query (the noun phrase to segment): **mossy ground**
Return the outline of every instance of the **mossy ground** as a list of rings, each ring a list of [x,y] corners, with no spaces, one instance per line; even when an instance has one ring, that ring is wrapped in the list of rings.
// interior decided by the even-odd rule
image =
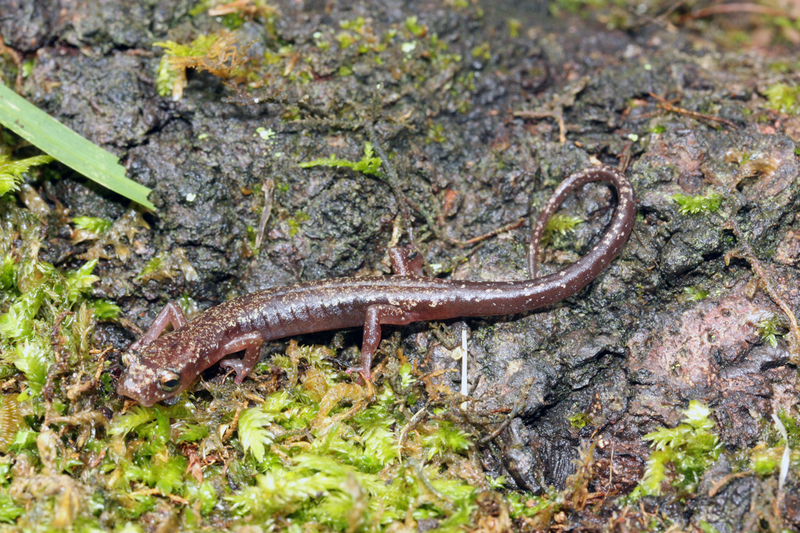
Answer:
[[[104,3],[65,19],[32,1],[19,3],[18,17],[1,19],[3,81],[80,133],[122,157],[130,177],[154,189],[155,212],[146,212],[55,164],[0,199],[0,371],[3,396],[0,412],[0,521],[22,531],[313,530],[639,530],[768,531],[800,528],[797,464],[798,381],[788,315],[763,288],[766,275],[792,309],[797,309],[800,258],[796,142],[800,140],[795,79],[796,18],[763,13],[742,21],[699,13],[689,3],[555,2],[547,6],[453,1],[394,3],[252,2],[238,9],[187,2]],[[591,158],[625,165],[638,194],[640,218],[625,251],[590,287],[559,305],[527,316],[400,328],[386,333],[374,388],[358,385],[340,372],[356,359],[360,332],[315,335],[268,347],[256,374],[240,386],[214,370],[173,404],[143,409],[115,395],[116,358],[168,300],[178,299],[188,314],[254,289],[331,276],[388,272],[387,246],[412,242],[424,253],[429,274],[492,280],[525,278],[527,228],[513,225],[542,203],[565,174],[589,164]],[[604,187],[589,187],[568,201],[542,268],[549,272],[587,250],[609,216],[613,199]],[[473,379],[468,402],[459,395],[459,365],[449,347],[462,326],[468,328]],[[2,152],[20,160],[35,153],[4,132]],[[711,407],[695,427],[681,421],[689,405]],[[514,227],[494,238],[461,244],[507,224]],[[741,246],[743,238],[766,267],[759,272]],[[632,503],[650,458],[654,468]]]

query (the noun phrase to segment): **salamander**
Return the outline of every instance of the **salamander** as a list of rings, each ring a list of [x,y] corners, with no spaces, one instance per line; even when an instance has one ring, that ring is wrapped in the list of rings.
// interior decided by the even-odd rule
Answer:
[[[581,290],[612,262],[628,238],[635,220],[636,202],[633,188],[622,172],[607,166],[597,166],[572,174],[558,186],[542,210],[532,230],[529,248],[528,266],[530,280],[508,282],[479,282],[423,277],[419,255],[412,261],[406,248],[393,248],[390,252],[394,275],[333,278],[262,290],[232,299],[207,310],[189,323],[177,303],[171,302],[164,307],[146,333],[121,356],[123,373],[116,392],[148,406],[179,393],[191,385],[201,372],[217,363],[236,372],[235,382],[240,384],[257,363],[262,343],[276,339],[327,330],[364,326],[360,364],[347,372],[359,372],[366,381],[371,378],[372,357],[380,342],[382,324],[405,325],[413,322],[468,317],[508,315],[534,310],[561,300]],[[576,262],[553,274],[536,278],[536,258],[546,224],[569,194],[588,182],[605,182],[615,190],[618,201],[611,221],[598,243]],[[239,359],[225,357],[241,351],[245,354]],[[173,330],[161,336],[169,323]]]

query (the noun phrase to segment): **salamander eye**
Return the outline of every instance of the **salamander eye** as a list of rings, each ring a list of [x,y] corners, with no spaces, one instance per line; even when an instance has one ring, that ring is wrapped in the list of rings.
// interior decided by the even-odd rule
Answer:
[[[159,376],[158,381],[159,386],[163,392],[172,392],[178,389],[181,383],[180,376],[178,373],[172,370],[162,370]]]

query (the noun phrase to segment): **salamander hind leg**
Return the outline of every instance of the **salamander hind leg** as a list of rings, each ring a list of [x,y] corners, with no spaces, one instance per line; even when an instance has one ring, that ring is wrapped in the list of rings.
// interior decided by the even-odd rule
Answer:
[[[346,373],[360,373],[367,382],[371,379],[371,372],[372,358],[381,340],[381,324],[406,325],[417,320],[414,314],[408,312],[397,306],[380,304],[368,307],[365,318],[361,358],[359,367],[350,367]]]
[[[420,276],[424,276],[423,269],[423,255],[417,254],[413,259],[409,259],[409,256],[412,251],[409,247],[394,247],[388,251],[394,275],[409,276],[413,275]]]
[[[223,356],[245,350],[245,355],[240,359],[224,359],[220,361],[220,367],[234,370],[236,373],[235,383],[239,384],[243,382],[244,378],[250,373],[258,362],[260,354],[260,348],[263,343],[263,339],[259,333],[252,333],[237,338],[229,342],[221,348],[221,356]]]

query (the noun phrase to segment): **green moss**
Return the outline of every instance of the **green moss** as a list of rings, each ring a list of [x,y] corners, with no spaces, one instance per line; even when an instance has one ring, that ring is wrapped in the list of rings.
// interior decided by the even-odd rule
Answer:
[[[405,28],[415,36],[419,38],[423,37],[427,32],[427,28],[423,25],[418,23],[418,17],[415,15],[405,18]]]
[[[52,356],[49,352],[49,346],[42,344],[37,337],[36,339],[23,341],[16,344],[14,351],[10,356],[6,355],[5,361],[13,364],[19,371],[23,373],[30,391],[34,394],[39,394],[46,381],[47,372],[52,362]]]
[[[707,195],[700,195],[690,196],[682,194],[674,194],[671,199],[679,205],[679,212],[684,215],[692,215],[709,212],[716,212],[721,205],[722,197],[714,192],[712,192]]]
[[[352,30],[359,33],[363,30],[366,22],[363,17],[359,16],[354,19],[350,20],[342,20],[339,24],[342,29],[348,30]]]
[[[265,141],[270,142],[276,137],[276,132],[272,128],[256,127],[256,133],[261,139]],[[256,194],[261,190],[259,189],[256,193]]]
[[[73,224],[78,228],[93,232],[98,234],[106,231],[111,228],[113,222],[102,218],[94,217],[82,216],[73,218]]]
[[[777,73],[784,74],[791,72],[792,68],[787,62],[783,61],[774,61],[769,63],[768,67],[770,71]]]
[[[159,64],[156,84],[158,95],[167,96],[173,94],[173,89],[176,83],[180,83],[185,78],[184,69],[175,65],[173,58],[182,58],[203,57],[209,54],[213,44],[219,39],[219,35],[201,35],[188,44],[182,44],[172,41],[154,42],[153,46],[164,48],[165,52]]]
[[[0,267],[0,287],[4,292],[11,289],[15,286],[16,268],[16,259],[10,254],[6,254]]]
[[[763,477],[774,474],[780,464],[781,456],[777,449],[772,448],[770,449],[766,449],[758,450],[752,453],[750,467],[753,472]]]
[[[331,384],[320,402],[309,396],[311,381],[306,377],[297,388],[269,395],[263,405],[242,411],[238,425],[238,443],[253,463],[246,461],[236,467],[246,477],[245,471],[255,472],[247,486],[223,499],[235,515],[260,520],[282,516],[296,523],[315,522],[340,531],[359,523],[366,529],[382,528],[411,514],[416,518],[438,518],[442,527],[455,527],[470,520],[475,489],[447,473],[447,467],[436,458],[456,459],[471,446],[469,435],[453,424],[439,420],[423,420],[413,433],[403,432],[406,422],[395,395],[388,387],[381,390],[367,406],[349,416],[341,417],[344,406],[335,408],[329,415],[320,417],[318,410],[328,397],[345,398],[355,406],[361,405],[362,388],[348,384],[334,385],[328,379],[337,375],[328,364],[322,364],[313,374],[318,385],[320,379]],[[312,365],[325,362],[320,357],[325,351],[304,349],[289,352],[279,363],[293,375],[301,358]],[[299,443],[296,437],[286,439],[298,430],[312,438]],[[419,498],[428,492],[429,486],[439,495],[432,498]],[[433,462],[421,464],[419,454],[423,451]]]
[[[174,100],[182,99],[183,90],[187,84],[186,69],[190,68],[200,71],[207,71],[224,80],[237,77],[256,82],[256,76],[252,69],[245,68],[247,57],[246,53],[248,46],[238,42],[237,33],[223,31],[218,34],[201,35],[188,44],[183,44],[172,41],[154,42],[153,46],[164,48],[165,52],[159,64],[156,85],[158,94],[162,96],[171,95]]]
[[[446,139],[444,131],[444,126],[440,124],[431,123],[426,136],[426,143],[443,143]]]
[[[479,45],[472,48],[471,53],[472,57],[487,60],[491,59],[490,48],[489,43],[483,43]]]
[[[709,292],[703,289],[694,287],[685,287],[684,292],[690,301],[701,301],[709,296]]]
[[[345,49],[351,46],[356,42],[356,38],[351,32],[345,31],[341,31],[334,36],[334,38],[337,42],[340,48]]]
[[[568,421],[573,428],[578,429],[582,429],[591,423],[591,417],[587,414],[582,412],[578,412],[573,414],[568,417]]]
[[[238,428],[239,440],[245,453],[249,453],[259,463],[265,460],[266,451],[273,442],[278,434],[283,433],[282,429],[278,431],[276,421],[292,413],[282,413],[291,403],[288,394],[282,392],[271,396],[265,405],[260,407],[246,410],[241,413]]]
[[[310,217],[307,213],[300,211],[296,211],[292,217],[286,220],[286,222],[289,227],[289,236],[292,237],[296,236],[300,229],[300,227],[303,223],[308,221]]]
[[[242,14],[238,13],[230,13],[221,17],[220,20],[221,24],[228,30],[233,31],[239,29],[246,21]]]
[[[17,189],[23,178],[23,174],[27,173],[30,169],[40,165],[43,165],[53,161],[53,157],[45,155],[31,157],[24,159],[13,161],[6,155],[0,155],[0,196]]]
[[[112,302],[104,300],[96,300],[89,304],[93,311],[95,317],[99,320],[111,320],[117,318],[121,312],[121,308]]]
[[[713,431],[714,423],[710,418],[711,411],[699,402],[692,400],[684,413],[685,422],[674,428],[661,428],[643,436],[655,449],[650,456],[644,476],[639,485],[628,498],[633,501],[644,495],[660,495],[663,482],[669,481],[671,486],[681,493],[688,493],[694,491],[703,472],[717,460],[721,450],[719,439]]]
[[[15,519],[22,515],[25,511],[23,507],[17,505],[11,497],[4,491],[0,491],[0,521],[11,524],[15,523]]]
[[[705,521],[701,520],[699,523],[699,527],[702,532],[705,533],[719,533],[719,531],[713,526]]]
[[[446,42],[438,38],[437,34],[432,34],[429,41],[429,46],[430,60],[437,70],[441,70],[446,68],[451,65],[462,61],[462,57],[460,54],[448,52],[449,48]]]
[[[595,10],[603,7],[610,2],[603,0],[558,0],[549,4],[550,13],[555,17],[559,17],[566,13],[585,13],[589,10]]]
[[[151,258],[145,265],[142,270],[137,277],[138,279],[142,279],[149,276],[154,273],[163,268],[164,263],[169,254],[165,251],[164,251]]]
[[[555,241],[557,237],[563,237],[574,232],[577,227],[585,221],[580,217],[567,215],[565,214],[556,213],[549,220],[545,228],[541,241],[541,247],[544,247]]]
[[[24,78],[26,78],[32,73],[35,66],[35,60],[31,59],[23,61],[20,67],[22,76]]]
[[[437,455],[443,455],[448,452],[456,452],[465,451],[471,447],[472,443],[468,434],[453,425],[452,423],[444,421],[439,421],[435,423],[435,430],[423,437],[423,445],[428,451],[428,460]]]
[[[550,515],[561,510],[564,506],[565,500],[563,494],[556,491],[551,487],[546,494],[540,496],[527,493],[508,493],[506,497],[509,507],[510,514],[512,518],[519,518],[523,517],[534,518],[543,513]]]
[[[788,436],[788,443],[791,448],[796,450],[796,449],[800,448],[800,425],[797,418],[793,417],[782,408],[778,411],[777,415],[783,424]]]
[[[163,251],[152,258],[146,263],[142,270],[137,276],[137,280],[144,282],[151,280],[160,281],[166,279],[173,279],[181,272],[187,281],[193,281],[197,279],[198,275],[186,256],[184,250],[180,248],[175,248],[171,252]]]
[[[178,434],[175,440],[176,443],[191,442],[199,441],[208,436],[209,430],[207,426],[196,424],[187,424],[178,430]]]
[[[92,273],[97,261],[88,261],[76,270],[61,273],[50,264],[38,260],[39,239],[41,224],[38,219],[28,218],[26,214],[11,204],[0,203],[0,217],[5,228],[18,233],[26,244],[21,250],[16,248],[16,240],[5,241],[0,235],[0,253],[4,257],[0,279],[3,288],[2,309],[0,316],[0,363],[13,366],[21,374],[22,388],[21,401],[40,405],[38,396],[45,384],[48,371],[55,361],[54,347],[63,351],[62,361],[76,366],[83,363],[88,352],[89,339],[93,325],[93,309],[87,305],[85,295],[99,278]]]
[[[324,166],[336,168],[350,168],[358,172],[370,175],[380,176],[381,159],[374,156],[374,150],[370,142],[366,142],[364,149],[364,155],[361,160],[354,162],[337,158],[332,155],[327,158],[316,159],[308,162],[302,162],[299,164],[300,168],[311,168],[319,166]]]
[[[783,318],[781,315],[773,315],[759,321],[756,325],[760,336],[764,342],[773,347],[777,347],[777,337],[785,334],[779,331],[787,327]]]
[[[800,87],[783,83],[775,83],[767,88],[763,93],[767,98],[768,107],[773,110],[793,114],[797,114],[797,98],[800,91]]]

